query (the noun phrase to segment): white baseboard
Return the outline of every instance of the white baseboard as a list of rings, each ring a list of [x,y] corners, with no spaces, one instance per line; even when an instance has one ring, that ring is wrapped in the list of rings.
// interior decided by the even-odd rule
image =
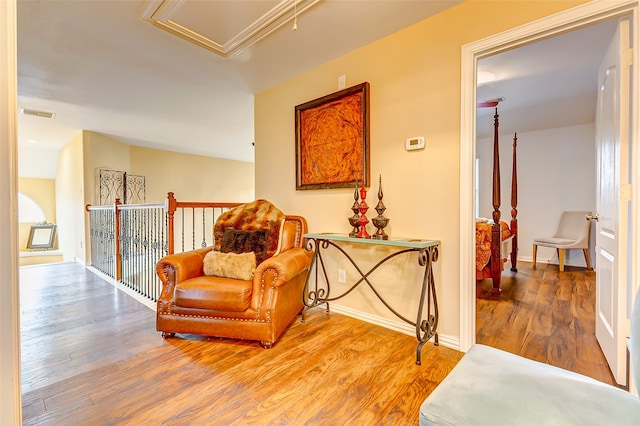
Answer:
[[[551,258],[546,258],[538,257],[536,261],[537,264],[545,264],[558,266],[559,264],[557,257]],[[573,262],[566,263],[565,261],[565,266],[570,266],[575,267],[586,268],[586,264],[584,260],[580,259],[577,263]],[[532,263],[533,261],[532,257],[518,257],[517,262],[525,262]],[[592,261],[592,266],[595,271],[595,265]]]
[[[416,333],[415,327],[404,322],[396,321],[368,313],[360,311],[334,303],[330,303],[330,311],[338,313],[357,319],[409,335],[415,337]],[[439,333],[438,336],[439,340],[439,344],[445,347],[456,350],[460,350],[460,344],[459,339]]]

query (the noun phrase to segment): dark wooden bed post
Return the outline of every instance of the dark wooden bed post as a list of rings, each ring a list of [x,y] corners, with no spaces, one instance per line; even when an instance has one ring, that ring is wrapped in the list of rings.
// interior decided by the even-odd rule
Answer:
[[[499,151],[499,117],[497,108],[496,107],[494,118],[494,138],[493,161],[493,185],[492,189],[493,209],[492,217],[493,221],[492,228],[491,260],[492,294],[501,294],[500,285],[502,269],[502,258],[501,254],[502,236],[500,220],[501,218],[500,208],[501,202],[500,168]]]
[[[510,231],[513,236],[512,240],[511,263],[511,272],[517,272],[517,263],[518,241],[517,205],[517,157],[516,153],[517,149],[517,133],[514,133],[513,146],[512,171],[511,192],[511,214]]]

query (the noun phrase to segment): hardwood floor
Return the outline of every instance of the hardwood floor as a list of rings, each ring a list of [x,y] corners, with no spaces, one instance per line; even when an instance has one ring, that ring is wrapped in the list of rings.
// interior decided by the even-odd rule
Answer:
[[[595,273],[582,268],[565,267],[565,272],[559,273],[557,265],[538,264],[533,271],[530,263],[519,262],[517,275],[505,271],[501,281],[502,295],[492,296],[490,280],[484,280],[476,285],[476,341],[480,343],[586,375],[609,384],[616,384],[595,336]]]
[[[155,313],[132,298],[77,264],[67,263],[24,268],[20,269],[23,412],[23,425],[254,425],[323,425],[327,424],[390,425],[417,425],[420,404],[448,373],[462,356],[459,352],[429,343],[423,349],[422,366],[415,365],[416,338],[341,315],[317,309],[310,312],[304,325],[297,319],[272,350],[265,350],[254,342],[187,336],[165,340],[155,330]]]

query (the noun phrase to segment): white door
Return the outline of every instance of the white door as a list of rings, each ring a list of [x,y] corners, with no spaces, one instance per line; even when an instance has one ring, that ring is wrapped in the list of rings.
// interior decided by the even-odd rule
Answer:
[[[626,385],[626,339],[628,335],[627,292],[629,287],[627,269],[627,249],[629,222],[630,171],[629,166],[629,116],[630,110],[629,85],[631,54],[629,43],[630,22],[626,17],[619,21],[618,28],[603,59],[598,74],[599,87],[596,116],[597,187],[596,260],[597,269],[596,280],[596,336],[616,380],[621,385]]]

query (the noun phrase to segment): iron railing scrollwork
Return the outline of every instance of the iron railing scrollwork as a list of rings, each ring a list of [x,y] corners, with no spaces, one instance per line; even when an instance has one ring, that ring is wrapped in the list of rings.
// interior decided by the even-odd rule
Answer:
[[[115,222],[116,214],[115,204],[110,206],[95,206],[91,208],[89,217],[90,223],[90,246],[92,257],[92,267],[111,277],[116,277],[116,261],[115,257],[116,245],[116,226]]]
[[[156,273],[155,266],[159,259],[166,255],[213,245],[213,224],[220,214],[242,203],[200,202],[179,202],[174,198],[173,193],[169,193],[165,203],[157,204],[122,204],[117,197],[113,204],[104,206],[85,206],[89,214],[91,258],[91,266],[152,301],[156,301],[160,294],[162,285]],[[181,241],[180,247],[176,247],[175,240]]]
[[[121,275],[120,280],[123,284],[155,302],[161,293],[161,283],[155,272],[155,265],[159,259],[168,254],[166,240],[165,208],[164,204],[140,204],[136,205],[123,205],[119,206],[120,214],[120,235],[119,240],[121,252]]]
[[[145,203],[146,193],[146,187],[145,176],[128,174],[127,172],[115,170],[99,168],[95,170],[96,194],[96,204],[101,206],[114,204],[116,200],[120,200],[123,204],[140,204]]]

